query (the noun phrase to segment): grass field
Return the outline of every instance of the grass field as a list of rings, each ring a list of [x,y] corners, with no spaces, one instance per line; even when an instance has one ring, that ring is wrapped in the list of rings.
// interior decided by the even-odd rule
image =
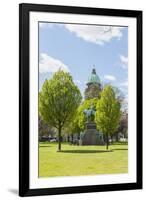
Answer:
[[[114,144],[109,146],[109,151],[106,151],[106,147],[104,146],[77,146],[66,144],[62,144],[62,150],[61,152],[57,152],[57,144],[55,143],[51,143],[45,142],[39,144],[39,177],[60,176],[71,176],[86,175],[107,174],[124,173],[128,173],[128,145],[119,143],[120,144]]]

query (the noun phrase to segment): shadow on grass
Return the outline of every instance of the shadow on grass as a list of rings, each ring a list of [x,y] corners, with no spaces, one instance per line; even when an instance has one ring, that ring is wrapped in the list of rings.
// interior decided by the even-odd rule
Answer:
[[[38,146],[42,148],[43,147],[51,147],[53,146],[45,145],[40,145]]]
[[[119,150],[129,150],[126,148],[119,148],[115,149],[112,149],[113,151],[116,150],[114,151]]]
[[[61,153],[104,153],[113,152],[113,150],[62,150],[57,152]]]

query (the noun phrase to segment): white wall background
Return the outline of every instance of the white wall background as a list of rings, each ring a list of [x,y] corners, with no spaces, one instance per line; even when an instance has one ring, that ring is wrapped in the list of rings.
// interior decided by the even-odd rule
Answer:
[[[135,9],[143,10],[143,20],[144,30],[143,35],[146,35],[146,9],[145,0],[118,0],[120,1],[114,0],[71,0],[34,0],[30,1],[10,0],[2,0],[0,6],[0,199],[12,199],[21,199],[18,196],[18,57],[18,44],[19,40],[18,35],[18,4],[23,2],[32,3],[54,4],[67,5],[86,6],[106,8]],[[42,199],[59,200],[63,199],[66,200],[85,199],[83,200],[95,199],[102,200],[100,199],[117,200],[130,199],[134,200],[138,199],[143,200],[145,199],[146,191],[146,174],[144,170],[144,172],[144,189],[135,191],[124,191],[97,193],[82,194],[66,195],[35,197],[30,197],[30,199]],[[144,159],[144,169],[146,168],[146,156]],[[144,67],[144,78],[146,75],[146,71]],[[146,91],[144,97],[144,103],[146,100]],[[145,132],[143,140],[144,142],[146,139]],[[146,145],[144,145],[144,153],[146,150]],[[143,84],[146,85],[146,77]],[[143,38],[143,42],[145,45],[145,38]],[[144,50],[146,51],[146,46],[144,46]],[[143,109],[145,110],[146,106],[144,105]],[[146,115],[144,115],[144,120],[146,119]],[[144,127],[144,132],[146,131],[146,127]],[[143,55],[145,55],[145,51],[144,51]],[[143,65],[145,65],[145,59]]]

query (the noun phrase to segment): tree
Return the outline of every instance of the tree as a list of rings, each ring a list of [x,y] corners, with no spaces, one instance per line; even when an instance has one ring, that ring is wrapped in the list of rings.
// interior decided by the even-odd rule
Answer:
[[[126,109],[125,111],[123,111],[121,115],[119,129],[118,127],[119,132],[121,132],[124,136],[124,138],[128,138],[128,114]]]
[[[39,137],[41,140],[43,136],[49,136],[49,135],[51,136],[55,135],[55,132],[54,128],[51,127],[43,120],[42,119],[39,115]]]
[[[61,148],[61,132],[63,128],[68,123],[71,121],[80,103],[82,98],[80,92],[78,88],[74,83],[72,79],[72,76],[68,73],[60,70],[54,74],[51,80],[46,80],[43,85],[42,89],[39,95],[39,111],[42,118],[51,126],[55,127],[58,131],[58,149],[60,152]]]
[[[120,111],[120,107],[121,107],[120,103],[116,98],[115,93],[112,87],[113,86],[107,85],[103,90],[101,93],[101,98],[98,100],[96,108],[95,120],[97,125],[97,127],[104,135],[105,133],[106,139],[106,147],[108,150],[109,140],[109,135],[111,135],[115,132],[118,127],[121,113]]]
[[[39,117],[39,135],[40,137],[45,136],[49,135],[48,134],[48,125],[42,120],[40,116]]]
[[[78,120],[78,116],[76,111],[76,115],[75,113],[74,117],[70,123],[65,127],[63,131],[64,131],[64,135],[68,137],[68,142],[69,142],[71,137],[72,140],[71,140],[73,144],[74,136],[75,134],[78,138],[79,139],[80,138],[80,134],[81,130],[79,126]]]

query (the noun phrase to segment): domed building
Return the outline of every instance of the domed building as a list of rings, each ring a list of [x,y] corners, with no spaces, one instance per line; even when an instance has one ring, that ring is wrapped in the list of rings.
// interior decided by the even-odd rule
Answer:
[[[86,99],[98,98],[101,91],[101,82],[99,77],[96,73],[96,71],[94,67],[92,71],[92,72],[88,79],[87,86],[86,90],[85,88],[85,94],[84,92],[85,96],[85,100]]]

